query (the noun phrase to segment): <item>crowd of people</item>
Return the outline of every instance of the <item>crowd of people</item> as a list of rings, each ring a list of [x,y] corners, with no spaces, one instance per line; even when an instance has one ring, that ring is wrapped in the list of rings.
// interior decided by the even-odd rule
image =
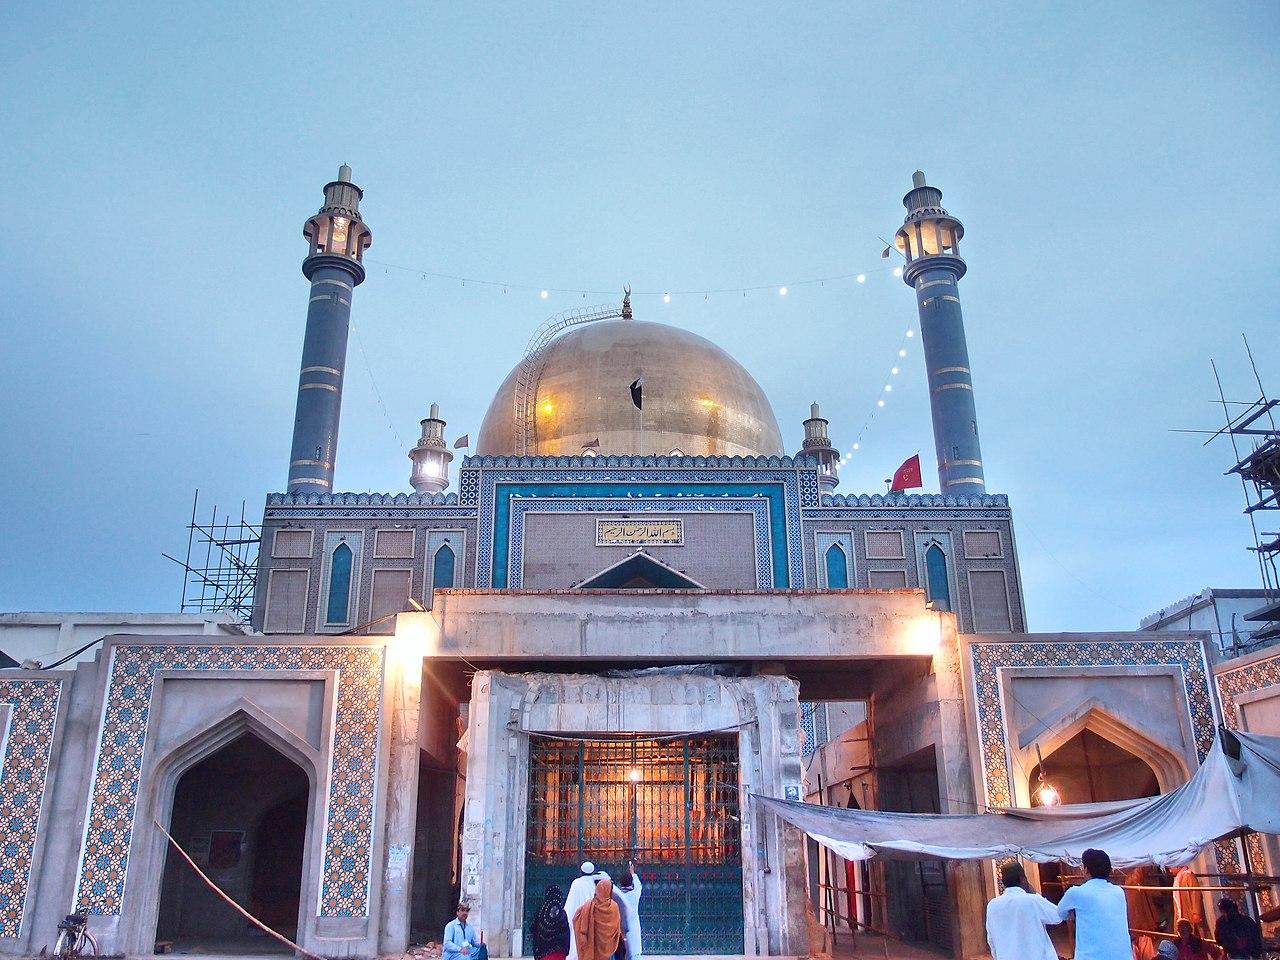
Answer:
[[[588,861],[581,864],[580,875],[570,884],[567,894],[554,884],[546,888],[543,901],[534,918],[531,931],[533,956],[538,960],[641,960],[643,947],[639,908],[644,885],[633,861],[620,872],[616,885],[605,870]],[[442,948],[442,960],[487,960],[482,937],[467,922],[470,906],[461,902],[457,909],[457,917],[446,926]]]
[[[1056,904],[1032,890],[1021,863],[1007,862],[1000,869],[1002,892],[987,905],[986,932],[993,960],[1060,960],[1047,928],[1074,918],[1076,960],[1136,960],[1125,888],[1111,882],[1112,864],[1107,852],[1091,848],[1082,854],[1082,865],[1089,878],[1084,883],[1069,887]],[[615,883],[608,873],[587,860],[565,894],[557,885],[548,886],[530,930],[535,960],[642,960],[643,944],[639,910],[643,884],[634,863],[628,863]],[[1176,937],[1159,941],[1150,960],[1255,960],[1264,956],[1260,924],[1242,912],[1234,898],[1220,898],[1212,940],[1207,940],[1198,923],[1183,917],[1175,922]],[[488,960],[481,934],[468,922],[469,905],[458,903],[457,917],[446,926],[442,947],[443,960]]]
[[[1089,849],[1082,854],[1082,864],[1090,879],[1066,890],[1057,905],[1031,889],[1022,865],[1014,861],[1001,866],[1002,893],[988,904],[986,920],[987,938],[994,960],[1058,960],[1058,955],[1046,929],[1075,915],[1075,960],[1136,960],[1125,889],[1111,882],[1112,863],[1103,850]],[[1262,931],[1257,921],[1241,912],[1236,901],[1226,896],[1217,902],[1219,914],[1210,943],[1191,920],[1181,918],[1176,924],[1176,938],[1159,941],[1153,960],[1253,960],[1263,957]]]

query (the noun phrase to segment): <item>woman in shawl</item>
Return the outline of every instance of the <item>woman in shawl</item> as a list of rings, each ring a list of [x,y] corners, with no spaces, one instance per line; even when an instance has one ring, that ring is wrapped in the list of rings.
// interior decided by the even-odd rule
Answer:
[[[613,898],[613,885],[611,880],[604,879],[596,884],[593,897],[578,910],[573,919],[573,929],[577,951],[578,960],[610,960],[618,950],[622,935],[621,915],[618,905]]]
[[[565,960],[569,950],[570,940],[569,922],[564,907],[565,899],[564,894],[558,886],[549,885],[546,889],[543,903],[534,918],[532,934],[533,953],[536,960]]]

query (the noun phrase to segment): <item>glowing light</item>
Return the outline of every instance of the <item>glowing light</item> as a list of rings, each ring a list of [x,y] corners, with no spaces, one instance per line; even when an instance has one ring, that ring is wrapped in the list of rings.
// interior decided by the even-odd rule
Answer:
[[[856,282],[862,284],[866,282],[866,274],[858,274],[856,278]]]
[[[899,266],[893,269],[893,277],[902,277],[903,273],[903,268]]]
[[[905,348],[899,350],[898,354],[900,358],[905,357],[907,354],[907,350],[906,352]]]
[[[1060,805],[1062,801],[1058,790],[1050,784],[1042,781],[1036,793],[1036,796],[1040,806],[1049,807],[1055,807]]]
[[[914,330],[910,328],[906,330],[905,336],[909,338],[914,337]]]
[[[540,293],[540,298],[544,300],[548,299],[549,295],[549,290],[543,289]]]
[[[891,392],[892,390],[892,384],[885,384],[884,389],[885,392]]]
[[[642,775],[640,770],[633,766],[628,773],[628,779],[633,783],[638,783],[641,779]]]
[[[780,296],[786,296],[788,293],[788,288],[785,286],[781,286],[778,291]]]
[[[853,445],[853,450],[857,450],[860,449],[860,443],[856,442]]]
[[[904,653],[919,655],[934,655],[941,645],[942,639],[941,618],[936,614],[928,613],[906,621],[899,642],[900,647]]]
[[[899,368],[895,366],[895,367],[891,368],[891,375],[897,375],[899,372]]]
[[[420,658],[425,655],[434,655],[439,651],[440,645],[439,623],[428,613],[406,611],[398,614],[395,620],[394,640],[390,647],[392,655],[405,664],[420,663]]]
[[[551,414],[555,408],[553,404],[549,402],[542,404],[542,411],[546,414]]]
[[[883,399],[879,400],[878,399],[877,405],[882,408],[885,406],[885,402]]]
[[[663,303],[670,303],[671,297],[669,293],[663,295]]]

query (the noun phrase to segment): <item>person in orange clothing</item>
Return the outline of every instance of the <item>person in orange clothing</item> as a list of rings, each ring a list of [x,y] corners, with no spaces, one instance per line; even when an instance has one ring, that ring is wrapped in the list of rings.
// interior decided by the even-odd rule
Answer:
[[[619,907],[613,898],[613,885],[611,880],[603,879],[595,885],[593,897],[580,907],[573,917],[573,929],[578,960],[611,960],[617,952],[622,939],[622,921]]]

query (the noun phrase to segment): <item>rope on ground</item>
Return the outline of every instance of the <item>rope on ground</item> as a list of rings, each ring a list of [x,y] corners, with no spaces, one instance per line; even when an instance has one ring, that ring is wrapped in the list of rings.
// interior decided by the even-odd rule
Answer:
[[[158,821],[154,820],[155,825],[207,886],[218,896],[259,929],[276,940],[311,960],[325,960],[325,958],[309,951],[272,929],[249,913],[213,882],[201,869],[174,838]]]

